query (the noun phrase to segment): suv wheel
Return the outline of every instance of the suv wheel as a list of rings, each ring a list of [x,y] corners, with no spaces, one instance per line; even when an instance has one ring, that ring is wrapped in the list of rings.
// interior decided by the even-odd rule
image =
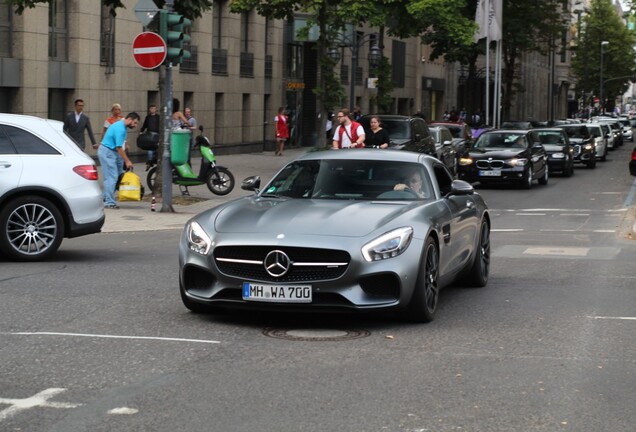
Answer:
[[[521,184],[522,188],[526,189],[530,189],[532,188],[533,176],[533,172],[531,167],[529,167],[527,171],[526,176],[524,179]]]
[[[62,216],[60,211],[52,202],[45,198],[37,196],[24,196],[12,200],[5,204],[0,212],[0,250],[9,258],[18,261],[35,261],[44,259],[56,252],[60,245],[64,236],[64,225]]]

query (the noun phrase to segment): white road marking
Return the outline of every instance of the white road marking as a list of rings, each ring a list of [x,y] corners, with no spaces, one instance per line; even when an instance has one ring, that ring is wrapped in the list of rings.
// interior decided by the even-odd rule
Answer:
[[[52,332],[15,332],[13,333],[2,333],[0,334],[17,335],[29,335],[38,336],[36,335],[55,336],[84,337],[101,338],[127,339],[144,340],[172,341],[181,342],[187,342],[202,343],[215,344],[222,343],[219,341],[207,340],[178,338],[156,337],[132,336],[109,335],[93,334],[66,333]]]
[[[491,232],[519,232],[524,231],[524,229],[491,229]]]
[[[590,248],[570,247],[528,247],[522,254],[535,255],[548,255],[571,256],[586,256],[589,252]]]
[[[48,402],[49,399],[67,390],[63,388],[49,388],[29,398],[23,399],[16,399],[0,398],[0,404],[7,404],[12,406],[1,411],[0,412],[0,422],[22,411],[36,407],[40,407],[66,409],[75,408],[80,406],[83,404],[78,404],[58,402]]]
[[[588,213],[562,213],[558,215],[561,216],[590,216],[590,214]]]
[[[514,215],[519,216],[544,216],[547,214],[545,213],[517,213]]]
[[[591,232],[602,233],[614,233],[617,231],[615,230],[594,230]]]
[[[588,318],[594,319],[613,320],[629,320],[636,321],[636,317],[619,317],[601,316],[588,316]]]
[[[125,407],[121,407],[119,408],[115,408],[108,411],[108,414],[119,415],[130,415],[138,413],[138,409]]]

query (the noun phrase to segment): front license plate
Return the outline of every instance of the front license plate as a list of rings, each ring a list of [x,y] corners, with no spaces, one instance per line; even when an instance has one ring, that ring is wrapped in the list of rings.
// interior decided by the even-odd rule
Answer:
[[[492,177],[497,177],[501,176],[501,171],[499,170],[480,170],[479,172],[479,176]]]
[[[243,299],[250,301],[272,302],[285,303],[310,303],[312,300],[312,289],[311,285],[297,285],[293,286],[283,285],[272,285],[243,282]]]

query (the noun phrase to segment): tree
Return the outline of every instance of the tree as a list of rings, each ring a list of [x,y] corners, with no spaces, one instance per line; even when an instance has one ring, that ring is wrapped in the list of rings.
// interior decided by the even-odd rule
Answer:
[[[636,44],[636,36],[624,24],[609,0],[592,0],[581,23],[579,44],[573,48],[575,53],[572,63],[573,73],[577,79],[577,89],[585,94],[593,94],[600,95],[601,61],[601,49],[603,49],[603,89],[604,97],[609,103],[608,109],[612,109],[614,99],[625,92],[628,86],[628,82],[634,74],[636,65],[636,55],[632,47]],[[601,48],[602,41],[610,42]]]

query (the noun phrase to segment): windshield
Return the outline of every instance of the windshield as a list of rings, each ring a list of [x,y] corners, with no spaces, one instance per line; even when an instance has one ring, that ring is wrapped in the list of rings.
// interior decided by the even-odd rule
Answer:
[[[463,133],[463,128],[461,127],[447,126],[447,127],[451,133],[452,137],[455,138],[464,138]]]
[[[411,137],[409,130],[409,122],[402,120],[395,120],[387,119],[383,118],[381,124],[382,124],[382,128],[386,130],[392,140],[396,140],[410,139]]]
[[[431,183],[422,165],[412,163],[385,161],[346,160],[313,160],[309,161],[295,161],[286,166],[266,187],[261,193],[261,197],[283,197],[303,199],[344,199],[367,200],[416,200],[434,196]]]
[[[601,137],[602,135],[600,128],[600,127],[591,126],[587,126],[591,136],[596,137]]]
[[[489,133],[480,135],[473,148],[479,148],[483,149],[488,148],[526,148],[527,146],[525,134],[509,133]]]
[[[564,137],[561,133],[557,132],[549,131],[537,131],[541,143],[547,145],[565,145]]]
[[[571,138],[584,139],[589,138],[590,134],[588,131],[587,127],[583,126],[578,126],[576,127],[563,127],[564,130],[570,139]]]

